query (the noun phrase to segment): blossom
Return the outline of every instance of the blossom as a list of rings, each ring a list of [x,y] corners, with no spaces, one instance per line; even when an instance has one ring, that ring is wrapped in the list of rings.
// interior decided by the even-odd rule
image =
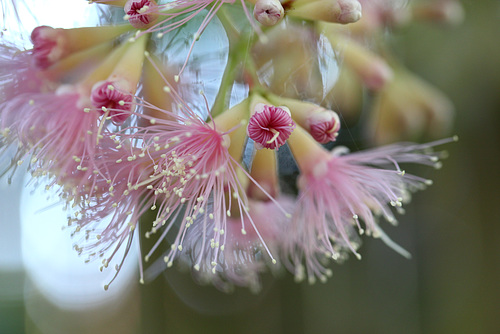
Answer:
[[[425,145],[401,144],[350,154],[338,146],[330,153],[322,145],[336,140],[340,129],[337,101],[329,101],[335,75],[327,69],[334,63],[341,66],[339,86],[355,92],[345,96],[348,104],[364,86],[376,95],[376,117],[395,110],[401,97],[412,107],[404,115],[433,125],[449,123],[436,106],[443,102],[425,86],[408,79],[388,56],[381,56],[378,35],[386,26],[405,22],[410,12],[419,14],[418,7],[398,8],[403,0],[298,0],[294,1],[250,0],[240,6],[253,29],[247,29],[230,10],[220,10],[236,3],[232,0],[177,0],[158,4],[155,0],[97,0],[92,2],[123,7],[125,25],[63,29],[39,26],[31,34],[34,49],[22,52],[7,46],[0,49],[0,155],[13,146],[16,151],[9,170],[26,162],[34,179],[55,188],[69,210],[68,225],[74,229],[75,250],[90,260],[101,259],[101,270],[112,266],[118,275],[134,239],[139,234],[156,242],[140,259],[141,283],[145,280],[144,264],[162,249],[162,268],[177,264],[190,266],[194,277],[226,291],[235,285],[258,289],[263,271],[278,272],[283,265],[299,279],[324,280],[332,274],[324,260],[331,257],[338,262],[352,253],[359,257],[360,233],[376,236],[404,255],[408,254],[386,236],[378,224],[384,219],[393,223],[412,191],[427,186],[431,181],[403,172],[400,163],[413,163],[438,167],[440,154],[430,149],[446,140]],[[208,88],[200,109],[191,91],[206,80],[195,69],[179,81],[196,43],[216,14],[229,51],[227,63],[217,93]],[[296,197],[281,192],[277,150],[287,143],[300,170],[296,188],[286,189]],[[205,14],[195,33],[185,38],[186,29],[163,40],[164,35],[184,26],[198,14]],[[178,72],[171,46],[186,42],[190,50]],[[362,5],[366,8],[366,22],[360,22]],[[382,119],[399,122],[402,118],[386,116]],[[117,259],[118,249],[125,248],[125,255]],[[417,122],[400,128],[413,130]],[[290,19],[278,25],[286,13]],[[367,47],[365,41],[373,38],[374,43]],[[252,5],[255,21],[248,13]],[[441,6],[431,8],[436,11],[445,11]],[[204,65],[204,56],[195,61]],[[388,123],[380,122],[385,131]]]
[[[187,120],[178,115],[179,123],[161,119],[155,120],[155,124],[146,128],[146,133],[143,139],[144,145],[143,149],[148,151],[155,172],[147,182],[153,193],[150,200],[151,207],[158,208],[157,217],[153,225],[152,233],[156,232],[159,227],[165,225],[160,240],[179,222],[178,232],[172,244],[172,250],[165,256],[165,261],[170,267],[174,259],[184,246],[187,230],[197,220],[206,231],[209,221],[213,220],[216,228],[220,230],[226,230],[227,220],[233,209],[243,216],[248,206],[248,201],[238,175],[242,171],[241,167],[231,155],[229,149],[231,144],[230,133],[238,123],[232,118],[217,118],[210,124],[200,119],[188,110],[184,109],[188,116]],[[231,114],[246,112],[245,106],[238,105],[227,111]],[[240,230],[245,233],[245,226],[242,221]],[[146,256],[150,256],[158,244]],[[215,255],[212,262],[216,261]],[[198,261],[195,265],[201,265]]]
[[[250,206],[242,177],[247,174],[233,155],[243,150],[245,131],[241,131],[240,121],[248,111],[247,103],[239,104],[207,123],[182,102],[176,91],[171,90],[174,99],[179,102],[181,109],[177,115],[163,110],[169,116],[156,119],[146,115],[137,116],[149,119],[149,127],[125,128],[112,136],[116,146],[122,156],[103,150],[97,152],[98,168],[96,175],[91,178],[92,188],[80,187],[81,193],[73,189],[71,193],[79,193],[79,203],[88,203],[74,220],[80,230],[106,215],[111,215],[111,220],[103,230],[112,233],[113,237],[104,237],[104,233],[99,233],[100,240],[108,240],[107,249],[113,244],[112,239],[119,247],[127,237],[131,238],[131,228],[137,224],[137,219],[149,210],[154,210],[156,214],[145,237],[160,233],[157,242],[144,257],[146,263],[160,243],[165,241],[167,235],[174,234],[170,250],[163,258],[168,267],[187,249],[195,244],[194,236],[189,231],[194,226],[206,236],[215,228],[219,231],[213,242],[219,246],[214,252],[201,252],[192,265],[196,271],[209,262],[212,269],[216,268],[226,243],[226,237],[220,231],[228,230],[229,218],[241,217],[230,225],[238,226],[239,234],[259,235],[258,228],[249,214]],[[114,231],[124,231],[128,228],[118,239]],[[102,242],[91,245],[90,249],[99,246]],[[144,106],[155,108],[143,100]],[[132,147],[122,150],[132,142]],[[268,251],[271,261],[276,261]],[[233,265],[227,271],[236,270]],[[79,246],[80,250],[90,248]]]
[[[356,231],[381,238],[389,245],[394,245],[379,227],[379,218],[383,218],[391,223],[397,221],[391,208],[401,209],[403,203],[409,200],[410,192],[425,188],[432,181],[407,173],[399,168],[401,163],[410,163],[440,167],[439,153],[428,152],[431,147],[451,141],[451,139],[427,144],[397,144],[344,155],[346,149],[338,148],[330,152],[317,145],[304,130],[298,127],[289,139],[289,145],[301,171],[298,181],[299,193],[298,204],[294,213],[294,234],[298,237],[289,248],[298,278],[302,278],[302,261],[304,260],[310,282],[316,278],[326,279],[328,272],[320,259],[327,257],[339,260],[347,250],[362,258],[357,251],[359,244]],[[407,253],[398,246],[393,247],[405,255]],[[393,165],[393,170],[387,167]]]
[[[281,208],[291,211],[294,203],[291,198],[282,197],[278,199],[279,207],[271,201],[248,200],[248,214],[243,217],[228,217],[226,223],[226,229],[220,231],[215,225],[214,220],[210,220],[206,225],[194,223],[187,232],[183,246],[184,250],[178,259],[183,263],[191,264],[196,263],[193,273],[198,280],[211,283],[219,289],[227,292],[233,285],[247,287],[256,292],[260,289],[260,275],[270,269],[276,271],[280,266],[265,255],[268,251],[276,256],[280,251],[282,237],[290,219],[283,212]],[[242,219],[245,225],[255,226],[245,234],[241,234]],[[215,267],[212,262],[216,263]]]
[[[235,285],[248,287],[255,292],[260,288],[260,279],[259,275],[268,270],[275,272],[281,267],[278,263],[285,238],[290,238],[290,233],[283,233],[290,225],[290,216],[287,212],[292,212],[294,201],[292,197],[280,195],[277,173],[277,158],[274,150],[262,149],[255,153],[249,177],[240,175],[248,197],[248,207],[245,212],[234,211],[227,219],[225,230],[221,230],[217,227],[215,221],[210,220],[206,228],[203,224],[194,223],[188,230],[179,259],[181,263],[191,264],[195,263],[193,275],[202,282],[210,282],[220,289],[226,291]],[[242,224],[253,227],[246,229],[244,234],[240,229]],[[265,253],[274,255],[269,258]],[[218,263],[214,268],[213,262]]]
[[[78,160],[92,153],[97,139],[97,114],[92,112],[85,113],[83,107],[78,107],[78,102],[81,97],[78,93],[61,88],[55,93],[27,93],[18,95],[4,103],[1,118],[2,127],[7,139],[19,142],[17,165],[21,165],[25,159],[29,159],[31,171],[37,174],[55,173],[58,175],[63,176],[77,170],[78,166]]]
[[[99,118],[102,107],[97,110],[91,108],[90,89],[95,82],[103,79],[121,67],[119,61],[129,48],[126,43],[112,50],[104,59],[101,52],[110,50],[107,44],[78,51],[53,64],[47,70],[32,69],[32,60],[37,56],[28,52],[24,53],[18,62],[21,67],[19,73],[7,75],[1,90],[11,95],[2,104],[0,115],[0,123],[3,135],[2,146],[18,143],[15,159],[9,168],[15,169],[15,164],[20,165],[26,160],[30,161],[28,168],[35,177],[49,175],[54,178],[54,183],[64,185],[65,180],[76,173],[84,179],[98,167],[94,165],[82,167],[81,162],[87,159],[95,163],[94,155],[98,141],[108,134],[104,126],[108,117]],[[62,80],[72,81],[71,77],[76,73],[79,81],[64,85]],[[83,68],[91,69],[84,78],[79,77]],[[140,75],[140,65],[136,77]],[[129,66],[129,73],[134,68]],[[112,108],[111,112],[117,109]]]

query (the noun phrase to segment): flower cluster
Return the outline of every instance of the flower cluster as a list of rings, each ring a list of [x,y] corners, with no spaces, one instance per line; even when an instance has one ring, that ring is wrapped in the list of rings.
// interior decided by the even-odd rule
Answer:
[[[404,255],[404,251],[385,235],[380,225],[383,219],[393,224],[411,192],[430,186],[431,181],[405,172],[399,165],[410,163],[439,167],[441,154],[431,149],[456,138],[424,144],[396,144],[353,153],[336,143],[341,129],[341,119],[352,119],[357,91],[361,85],[377,94],[369,127],[376,143],[393,141],[403,134],[426,131],[439,136],[449,123],[451,107],[442,95],[378,52],[380,46],[370,48],[361,42],[380,33],[386,27],[406,23],[412,18],[439,18],[438,10],[459,5],[451,0],[442,0],[439,5],[402,6],[399,1],[317,0],[276,1],[191,1],[101,0],[92,4],[123,16],[122,24],[66,29],[39,26],[31,32],[32,49],[20,52],[4,40],[0,50],[0,155],[7,160],[7,151],[15,150],[14,156],[1,172],[11,174],[23,164],[35,179],[48,180],[47,188],[54,187],[68,207],[68,225],[74,229],[75,250],[88,260],[100,259],[102,271],[113,263],[118,275],[124,260],[114,256],[122,246],[128,251],[135,236],[155,239],[155,245],[141,256],[141,282],[144,278],[144,264],[161,251],[165,269],[178,263],[191,267],[196,278],[225,290],[235,285],[259,289],[260,273],[287,268],[299,280],[325,280],[331,273],[326,260],[340,261],[352,254],[359,258],[360,234],[378,237]],[[197,42],[213,20],[223,28],[230,53],[215,96],[196,95],[188,82],[193,74],[183,71],[200,61],[191,57]],[[163,49],[165,40],[177,41],[195,17],[203,17],[180,63],[170,61],[169,48]],[[291,187],[283,187],[280,164],[282,154],[290,155],[299,173]],[[339,66],[340,75],[336,83],[324,76],[325,66]],[[246,96],[235,102],[237,87],[243,87]],[[339,113],[330,110],[332,104],[340,107]],[[414,122],[418,117],[428,121]]]

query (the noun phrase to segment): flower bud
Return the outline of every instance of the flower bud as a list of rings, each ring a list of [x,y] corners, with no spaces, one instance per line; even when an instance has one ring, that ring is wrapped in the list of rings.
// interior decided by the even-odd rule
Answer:
[[[270,95],[269,98],[272,103],[285,105],[290,109],[293,120],[309,133],[317,142],[324,144],[335,140],[340,129],[340,121],[338,116],[334,111],[328,110],[320,106],[313,103],[281,97],[274,95]]]
[[[130,88],[127,82],[122,80],[110,81],[105,81],[97,82],[92,89],[90,100],[93,106],[99,109],[100,112],[109,116],[114,124],[121,124],[129,117],[132,108],[133,96],[126,91]]]
[[[452,0],[442,0],[437,2],[417,4],[412,8],[412,14],[414,19],[420,20],[442,22],[450,24],[458,24],[462,22],[464,18],[464,10],[462,5],[458,1]]]
[[[423,136],[438,137],[442,136],[448,132],[453,116],[453,106],[447,97],[435,88],[412,74],[400,69],[396,74],[393,81],[385,87],[375,99],[369,124],[371,135],[377,144],[385,144],[403,140],[414,140],[419,139]]]
[[[334,111],[328,110],[323,109],[323,110],[312,114],[308,117],[307,122],[309,128],[309,132],[314,139],[321,144],[325,144],[335,140],[338,135],[338,131],[340,130],[340,120],[338,116]]]
[[[380,90],[386,83],[392,79],[393,74],[392,70],[383,58],[374,53],[351,38],[345,37],[335,29],[331,29],[331,25],[325,23],[324,28],[325,34],[335,49],[343,53],[343,57],[345,65],[351,68],[359,77],[367,88],[374,90]]]
[[[126,15],[125,17],[134,28],[140,29],[144,29],[149,27],[155,22],[159,15],[158,12],[158,6],[155,0],[128,0],[124,7]]]
[[[257,103],[250,118],[247,130],[248,136],[255,141],[257,147],[260,148],[277,149],[285,143],[295,127],[295,124],[290,115],[290,111],[285,107],[277,107],[261,103]]]
[[[71,54],[94,46],[106,41],[112,40],[130,29],[130,26],[124,25],[111,26],[91,27],[67,29],[57,29],[47,26],[40,26],[35,28],[31,34],[31,39],[34,45],[33,50],[33,55],[35,64],[38,68],[45,69],[51,66],[60,60]]]
[[[298,0],[293,3],[293,8],[287,12],[287,15],[293,16],[305,19],[325,21],[327,22],[344,24],[351,23],[358,21],[362,17],[361,8],[361,4],[356,0]]]
[[[284,15],[284,10],[279,0],[258,0],[255,5],[253,14],[255,19],[260,23],[265,26],[272,26],[276,24],[281,21]]]

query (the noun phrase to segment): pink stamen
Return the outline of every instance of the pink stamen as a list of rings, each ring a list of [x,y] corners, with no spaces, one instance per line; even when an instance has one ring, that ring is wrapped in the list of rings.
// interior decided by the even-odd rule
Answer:
[[[91,97],[91,102],[94,107],[98,108],[101,113],[109,116],[114,124],[121,124],[131,115],[131,111],[133,98],[131,94],[123,92],[116,87],[116,83],[112,81],[102,81],[95,84],[92,90]]]
[[[340,129],[340,121],[338,115],[333,111],[329,110],[325,110],[320,112],[315,113],[310,116],[307,121],[309,126],[309,131],[312,137],[318,142],[322,144],[325,144],[331,141],[335,141],[337,136]]]
[[[285,143],[295,127],[295,124],[290,115],[290,112],[281,107],[270,106],[260,103],[256,105],[254,115],[250,118],[247,130],[248,136],[259,146],[271,149],[277,149]]]

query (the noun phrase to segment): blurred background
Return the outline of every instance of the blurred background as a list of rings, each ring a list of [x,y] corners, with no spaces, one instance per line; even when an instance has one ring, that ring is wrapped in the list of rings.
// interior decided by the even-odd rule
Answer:
[[[441,170],[422,170],[423,176],[434,180],[434,185],[425,191],[416,194],[397,228],[385,226],[386,234],[412,253],[412,260],[405,259],[379,241],[365,238],[361,251],[363,258],[332,267],[333,276],[327,283],[310,286],[306,283],[298,284],[288,275],[278,279],[266,276],[262,293],[254,296],[244,289],[227,296],[211,288],[195,286],[189,275],[170,270],[147,285],[139,286],[134,261],[129,264],[130,272],[123,272],[107,293],[101,287],[109,279],[97,270],[98,264],[84,264],[74,255],[67,231],[61,231],[62,221],[43,210],[35,196],[46,196],[25,190],[25,181],[20,173],[9,186],[6,179],[0,180],[0,334],[31,333],[145,333],[390,333],[429,334],[438,333],[500,333],[500,176],[500,33],[500,0],[462,0],[466,15],[463,23],[452,28],[426,24],[413,24],[395,33],[393,46],[407,67],[446,93],[456,106],[455,132],[461,141],[446,145],[449,155]]]

